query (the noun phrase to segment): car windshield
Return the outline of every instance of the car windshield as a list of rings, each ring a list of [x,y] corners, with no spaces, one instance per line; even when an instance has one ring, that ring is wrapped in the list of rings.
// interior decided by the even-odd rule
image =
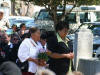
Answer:
[[[44,10],[41,10],[37,18],[39,20],[51,20],[51,18],[48,11]],[[69,14],[68,18],[70,23],[76,23],[76,13],[73,12]],[[57,15],[59,18],[62,14],[63,13],[59,11],[58,13],[57,11]]]
[[[69,14],[68,19],[69,23],[76,23],[76,14],[77,13],[73,12]]]
[[[22,20],[24,19],[19,20],[13,19],[8,20],[10,21],[10,25],[13,26],[11,25],[16,24],[19,28],[20,26],[20,24],[25,23],[27,25],[25,26],[29,25],[33,25],[34,24],[34,20],[33,19],[31,20],[32,19],[28,20]]]
[[[40,11],[38,18],[40,20],[50,20],[49,12],[45,11]]]

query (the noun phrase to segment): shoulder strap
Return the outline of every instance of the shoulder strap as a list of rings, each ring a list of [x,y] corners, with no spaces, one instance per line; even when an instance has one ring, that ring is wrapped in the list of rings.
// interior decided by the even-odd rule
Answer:
[[[31,44],[35,47],[36,47],[31,40],[30,39]]]

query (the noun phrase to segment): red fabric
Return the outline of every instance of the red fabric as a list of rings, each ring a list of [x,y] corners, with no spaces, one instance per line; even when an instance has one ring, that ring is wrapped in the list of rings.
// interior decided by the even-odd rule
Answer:
[[[23,72],[22,75],[36,75],[33,73],[27,72]]]

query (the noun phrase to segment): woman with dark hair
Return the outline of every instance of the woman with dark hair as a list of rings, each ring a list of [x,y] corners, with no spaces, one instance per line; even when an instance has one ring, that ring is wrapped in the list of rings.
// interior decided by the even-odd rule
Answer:
[[[17,31],[17,25],[13,24],[12,27],[13,33],[16,33]]]
[[[72,45],[70,44],[70,40],[67,38],[66,37],[68,33],[69,29],[69,24],[65,22],[62,22],[62,21],[58,23],[56,27],[56,33],[52,34],[51,33],[49,37],[47,37],[47,46],[49,51],[50,49],[50,53],[48,54],[50,57],[49,64],[49,68],[57,74],[55,75],[66,75],[66,74],[69,70],[70,67],[72,71],[73,69],[72,59],[74,58],[74,57]]]
[[[35,74],[37,70],[38,66],[44,66],[47,64],[44,62],[40,62],[37,58],[39,51],[38,47],[39,49],[39,42],[38,42],[40,39],[40,30],[36,28],[30,28],[29,33],[30,31],[30,38],[26,38],[21,44],[19,48],[18,55],[19,58],[21,62],[29,61],[28,62],[28,71],[26,72],[27,71],[23,72],[23,75],[35,75]]]
[[[23,34],[24,35],[26,30],[26,26],[23,22],[20,26],[20,31],[19,29],[18,33],[21,38]]]

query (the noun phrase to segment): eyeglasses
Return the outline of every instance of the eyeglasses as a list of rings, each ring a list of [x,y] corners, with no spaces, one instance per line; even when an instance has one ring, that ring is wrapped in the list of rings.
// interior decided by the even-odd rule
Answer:
[[[18,38],[14,38],[13,40],[20,40]]]

